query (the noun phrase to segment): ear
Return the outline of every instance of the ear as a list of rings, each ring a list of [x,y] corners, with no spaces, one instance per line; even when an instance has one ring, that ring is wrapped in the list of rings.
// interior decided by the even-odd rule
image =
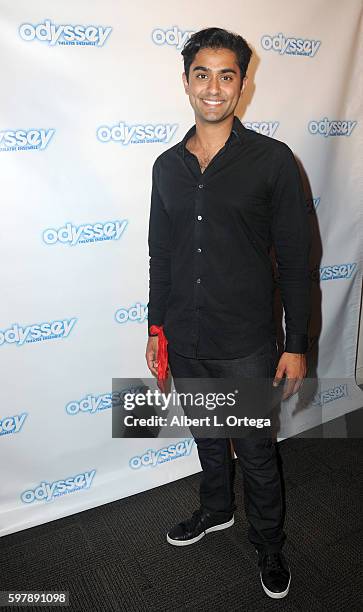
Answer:
[[[185,91],[185,92],[188,96],[189,92],[189,87],[187,79],[186,74],[184,71],[182,74],[182,78]]]
[[[246,87],[248,81],[248,77],[246,74],[243,79],[241,85],[241,95]]]

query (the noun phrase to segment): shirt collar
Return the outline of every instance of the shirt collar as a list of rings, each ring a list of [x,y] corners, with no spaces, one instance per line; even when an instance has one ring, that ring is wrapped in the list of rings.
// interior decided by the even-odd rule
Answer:
[[[241,144],[246,129],[238,117],[234,115],[234,118],[231,132],[226,144],[229,144],[234,142],[240,144]],[[182,140],[179,144],[178,151],[184,158],[187,151],[186,144],[190,137],[195,134],[196,129],[196,125],[193,125],[187,132]]]

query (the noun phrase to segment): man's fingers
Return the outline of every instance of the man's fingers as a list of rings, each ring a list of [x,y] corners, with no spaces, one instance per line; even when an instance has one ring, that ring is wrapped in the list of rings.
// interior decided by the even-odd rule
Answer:
[[[304,378],[298,378],[295,383],[293,392],[292,393],[293,395],[298,392],[303,382]]]
[[[275,376],[273,382],[273,386],[276,387],[279,385],[283,377],[284,371],[282,368],[278,368],[276,371]]]
[[[283,401],[292,395],[296,380],[297,379],[291,378],[286,378],[284,389],[282,397]]]
[[[288,399],[290,396],[294,395],[298,391],[302,384],[303,378],[286,378],[283,393],[281,399],[284,400]],[[282,378],[275,376],[273,383],[274,388],[279,385],[282,379]]]
[[[293,394],[297,393],[297,392],[301,386],[303,381],[303,378],[298,378],[295,383],[293,391]]]
[[[157,370],[158,364],[156,360],[156,356],[154,351],[152,351],[146,353],[146,357],[147,365],[150,371],[153,375],[157,377],[158,372]]]
[[[303,378],[292,378],[290,379],[286,379],[286,382],[283,395],[282,394],[282,399],[286,399],[291,396],[295,394],[298,391],[302,384],[303,380]]]
[[[149,366],[149,369],[152,374],[153,374],[156,378],[158,374],[157,367],[153,366]]]
[[[277,366],[273,382],[273,386],[276,387],[280,384],[282,378],[286,376],[281,400],[284,400],[292,396],[299,390],[306,372],[306,368],[304,362],[300,359],[297,360],[298,355],[291,355],[288,353],[284,353]]]

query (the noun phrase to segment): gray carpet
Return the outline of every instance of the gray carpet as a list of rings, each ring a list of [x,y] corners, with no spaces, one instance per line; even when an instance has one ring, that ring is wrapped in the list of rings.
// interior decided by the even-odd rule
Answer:
[[[180,548],[170,546],[165,539],[166,530],[187,516],[198,506],[199,474],[157,488],[128,498],[1,538],[0,543],[0,590],[67,590],[70,594],[70,606],[64,610],[97,612],[110,611],[162,612],[170,610],[208,612],[260,612],[268,610],[315,612],[320,611],[361,612],[361,518],[362,510],[359,497],[359,479],[362,469],[362,442],[360,438],[346,439],[323,439],[317,438],[285,440],[278,445],[285,482],[286,513],[285,528],[288,538],[284,549],[292,571],[290,591],[284,600],[273,600],[265,595],[259,582],[255,551],[247,540],[247,526],[243,509],[241,473],[237,467],[235,487],[238,507],[233,528],[210,534],[192,546]],[[40,611],[59,609],[39,606],[27,609]],[[24,610],[19,607],[1,607],[3,611]],[[354,422],[349,425],[356,430]]]

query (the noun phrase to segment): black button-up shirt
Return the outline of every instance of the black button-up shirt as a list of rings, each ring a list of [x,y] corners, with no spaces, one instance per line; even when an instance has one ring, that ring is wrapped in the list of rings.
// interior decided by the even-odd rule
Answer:
[[[255,351],[276,333],[273,303],[275,284],[269,248],[274,245],[278,270],[277,283],[280,289],[285,315],[286,336],[285,351],[306,353],[310,295],[309,255],[310,239],[307,207],[297,164],[291,150],[286,144],[248,129],[235,116],[230,137],[202,173],[196,156],[186,149],[186,143],[195,132],[195,125],[188,131],[182,141],[161,154],[154,163],[149,228],[150,275],[148,313],[149,334],[151,325],[162,325],[170,346],[185,357],[226,359],[246,356]]]

